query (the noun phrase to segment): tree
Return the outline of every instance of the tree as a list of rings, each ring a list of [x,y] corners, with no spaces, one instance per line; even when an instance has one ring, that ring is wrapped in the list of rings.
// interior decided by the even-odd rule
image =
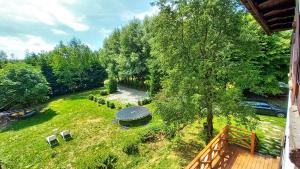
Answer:
[[[155,18],[153,30],[155,33],[150,42],[153,55],[157,57],[162,69],[166,74],[162,83],[163,90],[158,94],[157,111],[166,122],[179,124],[191,122],[201,118],[206,118],[207,126],[207,136],[210,140],[213,135],[213,119],[214,115],[227,117],[228,122],[230,122],[230,118],[233,114],[243,124],[250,125],[255,115],[250,111],[245,111],[238,104],[242,97],[241,93],[241,89],[254,85],[253,79],[257,74],[255,67],[251,64],[250,59],[255,53],[255,46],[258,43],[251,43],[253,39],[244,28],[243,12],[238,11],[238,4],[233,0],[216,0],[194,1],[195,0],[169,1],[162,0],[155,3],[161,10],[159,16]]]
[[[117,29],[106,39],[105,39],[103,47],[100,51],[99,54],[101,62],[105,65],[106,69],[111,71],[116,78],[121,82],[126,83],[130,85],[137,85],[144,86],[144,83],[149,73],[147,65],[147,60],[150,55],[150,48],[147,40],[145,37],[146,31],[145,33],[144,25],[138,20],[134,18],[128,25],[124,26],[121,30]]]
[[[250,92],[256,93],[262,95],[275,95],[281,93],[278,82],[283,82],[287,83],[288,79],[287,78],[287,74],[289,69],[290,51],[290,43],[291,31],[280,32],[274,33],[271,35],[267,35],[261,28],[250,14],[247,14],[245,18],[248,21],[247,28],[252,35],[253,38],[257,39],[258,43],[258,48],[259,53],[251,58],[252,63],[256,66],[259,71],[259,75],[257,79],[260,82],[252,88],[250,88]]]
[[[88,46],[84,44],[79,40],[74,38],[69,43],[65,44],[61,41],[55,48],[55,49],[49,52],[42,52],[38,54],[32,53],[28,53],[25,59],[25,62],[32,65],[37,66],[41,68],[43,74],[46,78],[49,83],[52,90],[52,95],[57,95],[98,87],[102,85],[107,76],[107,74],[104,68],[101,64],[98,57],[97,53],[92,51]]]
[[[7,62],[7,57],[8,57],[6,53],[5,52],[1,50],[0,53],[0,70]]]
[[[0,109],[21,108],[26,108],[31,106],[36,105],[48,99],[48,96],[50,89],[46,80],[38,69],[24,63],[17,63],[11,64],[11,63],[4,66],[3,69],[0,69]]]

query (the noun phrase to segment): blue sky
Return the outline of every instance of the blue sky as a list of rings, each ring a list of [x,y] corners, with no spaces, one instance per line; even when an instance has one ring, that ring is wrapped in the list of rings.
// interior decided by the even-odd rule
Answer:
[[[104,38],[108,36],[116,27],[120,27],[127,24],[133,18],[143,19],[146,14],[150,16],[157,13],[158,9],[149,4],[154,0],[0,0],[0,50],[4,51],[9,55],[14,54],[14,58],[23,59],[26,51],[32,52],[47,51],[53,49],[60,40],[67,41],[74,37],[78,38],[88,45],[94,50],[98,50],[102,45]]]

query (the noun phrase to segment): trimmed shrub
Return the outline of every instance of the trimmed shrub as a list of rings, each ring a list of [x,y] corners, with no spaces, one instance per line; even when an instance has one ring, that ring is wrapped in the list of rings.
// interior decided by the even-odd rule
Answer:
[[[110,107],[110,101],[107,101],[106,104],[107,107]]]
[[[99,156],[96,158],[95,158],[94,162],[95,166],[93,167],[100,169],[114,169],[115,167],[115,163],[117,162],[118,158],[118,157],[112,154],[107,154],[105,155]]]
[[[115,93],[117,90],[117,85],[118,85],[117,81],[114,77],[110,76],[109,79],[104,81],[104,84],[108,92],[108,93],[112,94],[110,93]]]
[[[129,103],[128,103],[127,102],[126,107],[131,107],[135,105]]]
[[[105,99],[104,99],[100,97],[98,99],[98,104],[104,105],[106,103]]]
[[[94,99],[94,95],[90,94],[88,97],[88,99],[93,101]]]
[[[133,142],[126,144],[123,148],[123,152],[129,155],[135,155],[139,153],[139,150],[138,146],[139,142]]]
[[[120,106],[119,105],[117,109],[120,110],[123,108]]]
[[[140,104],[144,105],[149,104],[153,101],[151,100],[153,99],[147,98],[141,101],[143,102]]]
[[[141,100],[138,100],[138,105],[141,106],[143,105]]]
[[[96,97],[94,97],[94,101],[97,102],[98,102],[98,98]]]
[[[100,94],[101,96],[105,96],[109,94],[108,93],[107,90],[100,90]]]
[[[112,110],[113,109],[116,107],[114,103],[110,103],[109,106]]]

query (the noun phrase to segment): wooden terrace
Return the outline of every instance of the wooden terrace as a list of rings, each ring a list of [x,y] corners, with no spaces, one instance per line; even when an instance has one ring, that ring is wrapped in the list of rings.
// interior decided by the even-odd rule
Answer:
[[[278,158],[274,158],[262,156],[255,153],[256,147],[258,140],[255,134],[246,130],[231,126],[226,126],[189,164],[186,169],[279,169],[280,159]]]

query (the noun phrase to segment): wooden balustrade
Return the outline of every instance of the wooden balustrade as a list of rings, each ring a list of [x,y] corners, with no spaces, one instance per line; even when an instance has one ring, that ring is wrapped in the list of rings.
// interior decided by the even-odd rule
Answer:
[[[245,148],[250,149],[251,154],[254,154],[256,146],[257,140],[258,140],[255,133],[254,132],[250,132],[244,129],[239,128],[232,126],[227,125],[227,126],[222,129],[219,134],[215,136],[205,148],[190,162],[186,168],[187,169],[211,169],[214,161],[218,159],[220,157],[224,156],[225,153],[228,146],[228,144],[235,144]]]

